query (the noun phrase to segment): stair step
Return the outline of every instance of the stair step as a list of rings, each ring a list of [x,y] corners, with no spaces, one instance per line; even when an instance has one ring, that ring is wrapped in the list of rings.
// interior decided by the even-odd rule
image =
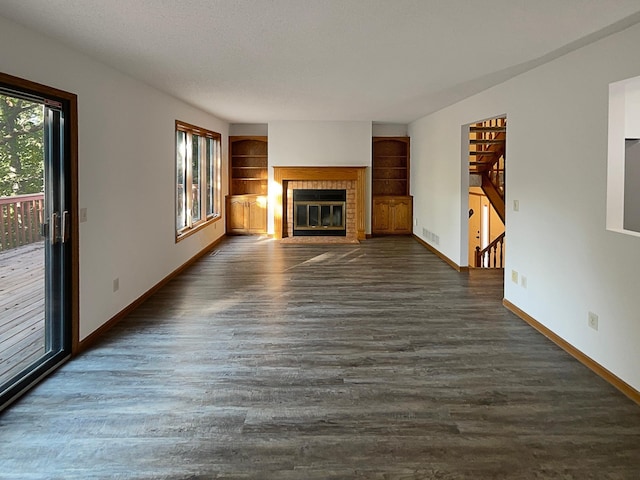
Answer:
[[[506,132],[506,128],[505,126],[493,127],[479,127],[474,126],[470,127],[470,132]]]
[[[502,139],[472,139],[471,141],[470,139],[470,144],[476,145],[479,144],[504,144],[506,140]]]
[[[501,154],[501,152],[489,151],[470,151],[469,153],[470,155],[481,156],[494,156],[500,154]]]

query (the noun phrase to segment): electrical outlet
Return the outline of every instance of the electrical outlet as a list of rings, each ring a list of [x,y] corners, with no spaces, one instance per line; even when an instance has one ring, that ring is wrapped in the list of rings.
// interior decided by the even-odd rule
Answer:
[[[520,283],[522,287],[526,289],[527,287],[527,277],[523,275],[521,275],[520,278]]]
[[[518,210],[519,212],[519,200],[514,200],[513,203],[513,210],[517,212]]]
[[[87,208],[80,208],[80,223],[88,222],[87,221]]]
[[[511,279],[514,283],[518,284],[518,272],[514,270],[512,270],[511,273]]]
[[[114,293],[118,291],[119,289],[119,278],[115,278],[113,281],[113,291]]]
[[[598,331],[598,315],[592,312],[588,312],[588,326],[593,329],[597,331]]]

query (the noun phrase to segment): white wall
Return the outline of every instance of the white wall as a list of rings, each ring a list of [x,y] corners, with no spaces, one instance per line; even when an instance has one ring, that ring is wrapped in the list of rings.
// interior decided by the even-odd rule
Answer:
[[[372,128],[372,136],[407,136],[408,128],[408,124],[397,124],[377,123],[373,123]]]
[[[436,113],[413,122],[409,127],[412,144],[412,192],[414,196],[414,214],[418,221],[415,234],[422,236],[423,226],[441,236],[439,250],[462,265],[466,265],[466,220],[462,201],[466,202],[466,147],[461,137],[462,125],[501,114],[507,115],[507,243],[505,298],[523,310],[636,389],[640,389],[640,312],[637,287],[640,268],[640,238],[607,231],[605,225],[609,83],[640,75],[638,48],[640,41],[640,24],[585,47]],[[528,278],[527,289],[510,281],[512,268]],[[599,315],[599,331],[591,330],[587,324],[589,310]],[[514,199],[519,199],[520,208],[517,213],[510,208]]]
[[[229,124],[229,136],[268,136],[268,124]]]
[[[90,334],[158,282],[224,233],[224,225],[219,222],[179,243],[175,244],[174,171],[175,166],[174,123],[177,119],[222,133],[226,166],[227,123],[159,92],[135,80],[10,22],[0,17],[0,44],[11,47],[0,49],[0,67],[2,72],[78,94],[79,125],[79,205],[87,210],[88,222],[80,224],[80,340]],[[113,279],[119,277],[120,291],[112,293]]]
[[[268,123],[269,139],[268,149],[269,161],[269,182],[270,188],[269,215],[269,233],[273,233],[273,166],[371,166],[372,127],[371,122],[305,121],[277,121]],[[367,196],[366,201],[367,211],[366,216],[367,222],[366,231],[370,233],[370,167],[367,172]]]

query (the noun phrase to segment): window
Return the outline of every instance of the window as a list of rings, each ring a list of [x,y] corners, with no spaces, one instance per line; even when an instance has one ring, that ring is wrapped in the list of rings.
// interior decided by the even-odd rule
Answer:
[[[220,217],[220,187],[221,135],[211,131],[181,122],[176,121],[176,238],[179,240],[215,219]]]

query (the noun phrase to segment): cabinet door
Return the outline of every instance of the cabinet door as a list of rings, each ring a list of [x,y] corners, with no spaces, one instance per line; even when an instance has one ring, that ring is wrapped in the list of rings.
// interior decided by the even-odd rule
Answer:
[[[380,200],[374,199],[373,208],[372,229],[373,233],[384,233],[390,231],[390,204],[389,200]]]
[[[237,198],[229,197],[227,201],[227,230],[230,232],[237,232],[246,230],[245,219],[245,200],[241,198]]]
[[[252,233],[265,233],[267,225],[267,214],[266,205],[264,205],[256,198],[248,202],[248,230]]]
[[[392,205],[393,216],[392,214],[393,222],[393,233],[412,233],[412,201],[408,198],[403,198],[401,199],[392,200],[393,206]]]

